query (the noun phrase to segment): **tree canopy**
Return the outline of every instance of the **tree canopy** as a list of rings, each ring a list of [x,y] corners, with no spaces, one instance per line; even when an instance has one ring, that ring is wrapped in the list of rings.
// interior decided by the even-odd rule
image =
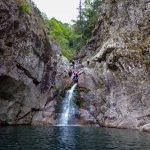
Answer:
[[[81,47],[85,45],[87,40],[91,37],[92,33],[92,31],[98,19],[98,7],[102,2],[102,0],[80,0],[79,7],[79,14],[77,20],[73,20],[74,24],[72,25],[66,24],[68,23],[63,23],[53,18],[49,20],[48,21],[45,15],[43,16],[47,21],[48,26],[49,30],[50,36],[52,36],[61,47],[62,54],[70,60],[71,60],[73,56],[76,51],[80,50]]]
[[[53,18],[49,20],[48,19],[48,24],[50,36],[51,35],[61,47],[62,54],[70,60],[72,57],[78,45],[78,43],[77,43],[80,38],[80,35],[76,34],[74,30],[71,25],[67,24],[68,23],[63,23],[59,21],[54,18]]]
[[[84,0],[82,3],[82,7],[80,6],[81,4],[81,0],[80,0],[79,11],[79,15],[77,21],[75,21],[74,27],[76,32],[82,35],[81,38],[82,38],[81,42],[82,41],[81,45],[83,46],[86,42],[91,36],[92,35],[92,31],[98,19],[98,8],[101,4],[103,0]]]

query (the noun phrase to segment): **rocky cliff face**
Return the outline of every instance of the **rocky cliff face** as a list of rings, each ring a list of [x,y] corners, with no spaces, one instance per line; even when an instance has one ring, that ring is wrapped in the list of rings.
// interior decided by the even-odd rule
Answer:
[[[47,35],[47,31],[40,13],[38,9],[29,2],[30,12],[24,12],[20,8],[18,1],[14,0],[1,0],[0,3],[0,124],[27,124],[31,123],[35,124],[40,123],[54,123],[54,106],[56,103],[55,98],[59,91],[62,86],[62,84],[57,85],[60,73],[62,80],[65,75],[64,71],[67,70],[67,60],[65,62],[60,70],[61,65],[57,66],[62,63],[61,55],[59,51],[59,48],[52,40],[50,41]],[[62,89],[65,87],[64,85]]]
[[[106,0],[105,1],[100,8],[100,15],[97,26],[96,26],[91,39],[78,55],[79,58],[84,56],[83,63],[85,66],[83,73],[79,76],[80,98],[83,104],[80,110],[80,115],[82,122],[95,123],[101,126],[124,128],[139,128],[144,129],[150,122],[150,35],[150,0]],[[89,57],[91,63],[86,67],[86,61]]]

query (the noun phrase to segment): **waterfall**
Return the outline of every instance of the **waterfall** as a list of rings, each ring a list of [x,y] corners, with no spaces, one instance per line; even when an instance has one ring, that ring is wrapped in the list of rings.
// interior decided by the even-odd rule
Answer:
[[[62,108],[62,112],[60,116],[59,123],[59,125],[68,125],[69,119],[71,119],[71,115],[72,117],[75,113],[75,107],[74,107],[72,99],[73,99],[74,91],[77,85],[78,84],[74,84],[71,88],[72,89],[68,90],[63,101]]]

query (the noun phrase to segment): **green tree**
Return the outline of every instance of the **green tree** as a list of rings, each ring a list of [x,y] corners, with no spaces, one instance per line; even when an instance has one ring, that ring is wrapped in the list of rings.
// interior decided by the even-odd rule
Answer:
[[[80,0],[79,5],[79,14],[77,19],[72,26],[66,23],[63,23],[53,18],[49,20],[48,19],[45,15],[46,14],[42,14],[45,21],[46,22],[49,29],[50,36],[52,36],[55,41],[60,45],[62,54],[70,60],[71,60],[75,52],[81,49],[81,47],[85,45],[86,41],[91,37],[92,33],[92,31],[97,20],[98,20],[98,16],[97,11],[98,11],[98,7],[102,2],[102,0]]]
[[[86,44],[87,39],[89,39],[92,35],[92,30],[93,30],[97,20],[98,20],[98,8],[101,4],[103,0],[84,0],[81,7],[81,0],[80,0],[79,9],[79,13],[77,21],[75,21],[74,27],[75,31],[79,34],[81,39],[80,40],[80,47],[81,47]]]
[[[48,25],[50,36],[52,36],[54,39],[61,47],[62,54],[70,60],[71,60],[74,53],[77,48],[78,44],[78,39],[80,39],[80,36],[77,34],[75,32],[71,25],[67,24],[68,23],[63,23],[59,21],[54,18],[53,18],[49,20],[48,21]]]

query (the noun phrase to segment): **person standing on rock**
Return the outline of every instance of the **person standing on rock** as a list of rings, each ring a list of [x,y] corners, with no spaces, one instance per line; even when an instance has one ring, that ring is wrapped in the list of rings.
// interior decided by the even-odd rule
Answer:
[[[68,73],[69,77],[71,77],[73,72],[72,71],[71,69]]]
[[[90,62],[89,58],[87,58],[87,66],[89,66]]]
[[[73,59],[72,62],[73,70],[75,67],[75,61]]]
[[[74,73],[73,79],[72,79],[74,84],[78,82],[78,74],[79,73],[75,72]]]

